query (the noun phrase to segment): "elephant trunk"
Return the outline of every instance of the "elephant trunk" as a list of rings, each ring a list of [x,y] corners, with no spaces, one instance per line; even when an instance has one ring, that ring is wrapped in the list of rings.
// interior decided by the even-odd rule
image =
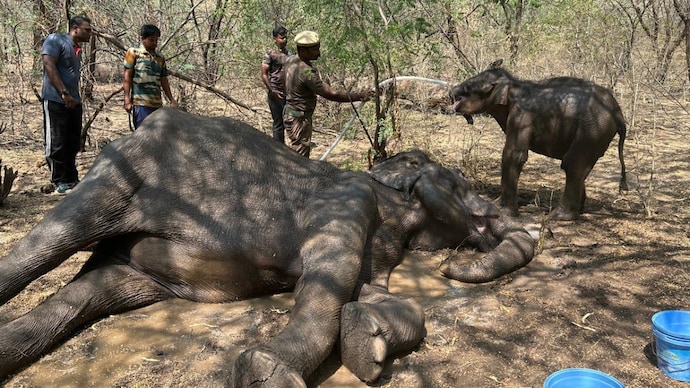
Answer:
[[[442,263],[440,269],[444,276],[466,283],[482,283],[491,281],[499,277],[512,272],[528,264],[534,256],[535,241],[526,230],[510,222],[506,222],[504,217],[490,219],[489,224],[492,233],[500,242],[497,247],[486,254],[481,260],[468,264],[459,263],[457,257],[450,257]]]

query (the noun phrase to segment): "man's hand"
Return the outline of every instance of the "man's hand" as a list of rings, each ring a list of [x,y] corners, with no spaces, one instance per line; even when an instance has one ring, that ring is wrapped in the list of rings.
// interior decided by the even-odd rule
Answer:
[[[360,101],[365,102],[372,98],[375,95],[380,95],[380,90],[376,89],[378,90],[371,90],[364,92],[362,92]]]
[[[71,109],[75,107],[77,105],[75,99],[69,94],[63,94],[61,96],[64,102],[67,109]]]

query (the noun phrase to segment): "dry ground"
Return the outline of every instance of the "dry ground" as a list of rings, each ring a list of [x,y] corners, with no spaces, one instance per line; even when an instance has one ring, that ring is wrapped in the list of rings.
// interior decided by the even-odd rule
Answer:
[[[403,265],[394,272],[392,291],[416,299],[425,307],[427,336],[417,350],[389,362],[378,387],[540,387],[550,373],[568,367],[589,367],[614,375],[628,387],[687,387],[663,375],[654,363],[650,317],[660,309],[690,309],[690,154],[687,141],[690,125],[687,104],[640,104],[637,117],[643,117],[629,133],[626,152],[631,190],[620,195],[617,190],[619,174],[615,139],[588,179],[588,198],[582,219],[574,222],[547,223],[542,252],[527,267],[494,282],[480,285],[463,284],[443,278],[436,268],[448,252],[409,252]],[[6,387],[219,387],[228,379],[234,358],[243,350],[272,338],[288,320],[293,299],[290,294],[219,305],[206,305],[174,300],[104,319],[85,328],[35,364],[6,380]],[[463,167],[483,196],[494,199],[499,193],[499,169],[503,135],[492,120],[479,117],[471,128],[459,117],[440,116],[432,112],[400,110],[400,120],[406,124],[400,149],[420,147],[447,165]],[[0,134],[0,150],[3,163],[21,171],[12,193],[0,209],[0,256],[5,256],[12,247],[61,197],[41,194],[38,188],[47,182],[47,169],[42,165],[41,118],[37,103],[24,108],[29,125]],[[565,180],[557,162],[532,153],[520,181],[522,223],[540,227],[549,208],[558,201]],[[87,257],[87,253],[80,253],[34,283],[0,310],[0,324],[26,312],[70,279]],[[128,134],[125,116],[117,100],[95,121],[91,136],[94,144]],[[309,385],[325,387],[364,387],[333,357],[314,376]],[[367,141],[356,135],[340,144],[329,160],[341,166],[362,165]],[[81,172],[85,172],[98,151],[92,146],[78,157]],[[333,132],[316,132],[317,157],[333,139]],[[268,113],[243,116],[268,132]],[[209,114],[240,115],[235,108],[219,108]]]

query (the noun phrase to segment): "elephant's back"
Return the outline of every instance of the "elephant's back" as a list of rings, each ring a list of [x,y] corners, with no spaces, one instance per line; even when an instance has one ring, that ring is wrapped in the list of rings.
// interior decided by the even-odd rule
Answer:
[[[150,115],[134,133],[114,141],[104,149],[94,164],[108,164],[129,174],[134,174],[143,181],[164,183],[172,186],[177,182],[207,186],[228,185],[232,186],[290,184],[300,187],[308,187],[310,182],[317,180],[336,180],[341,171],[328,163],[309,160],[246,123],[225,117],[202,117],[170,108],[161,108]]]
[[[309,160],[245,123],[227,118],[206,118],[175,110],[163,108],[153,113],[136,132],[115,141],[103,150],[84,180],[85,186],[108,193],[109,197],[123,197],[129,204],[129,221],[137,227],[151,231],[174,230],[189,230],[190,225],[216,233],[231,233],[237,238],[261,234],[264,227],[275,234],[282,231],[273,228],[296,228],[299,209],[303,209],[322,189],[336,186],[346,173],[328,163]]]

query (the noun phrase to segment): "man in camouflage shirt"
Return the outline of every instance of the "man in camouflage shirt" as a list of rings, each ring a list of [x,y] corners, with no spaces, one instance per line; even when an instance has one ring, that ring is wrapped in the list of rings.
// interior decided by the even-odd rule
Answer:
[[[154,25],[147,24],[142,26],[140,34],[142,44],[137,48],[129,48],[125,54],[124,65],[124,77],[123,86],[125,95],[124,100],[124,107],[127,112],[132,112],[134,117],[134,128],[138,128],[141,123],[150,113],[163,106],[161,88],[172,107],[178,104],[172,96],[165,59],[162,55],[156,52],[157,45],[161,34],[159,28]]]
[[[313,67],[312,62],[320,57],[320,43],[318,33],[311,31],[303,31],[296,35],[294,41],[297,47],[297,55],[289,57],[284,66],[285,78],[286,103],[283,116],[286,132],[289,138],[291,148],[304,156],[309,157],[311,148],[312,124],[312,118],[316,105],[316,96],[319,95],[329,100],[338,102],[361,101],[366,101],[376,92],[372,91],[355,93],[334,90],[328,85],[323,82],[317,70]]]

